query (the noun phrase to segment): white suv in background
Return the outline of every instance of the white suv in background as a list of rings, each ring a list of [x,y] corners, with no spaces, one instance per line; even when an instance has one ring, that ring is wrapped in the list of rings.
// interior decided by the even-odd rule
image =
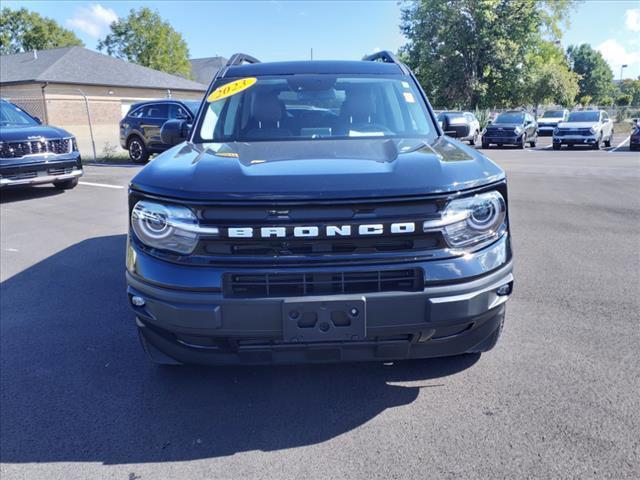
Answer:
[[[614,134],[613,122],[605,111],[601,110],[583,110],[571,112],[566,122],[559,123],[553,134],[553,150],[559,150],[563,144],[571,148],[575,145],[586,145],[590,146],[594,149],[601,149],[603,142],[606,147],[610,147]]]

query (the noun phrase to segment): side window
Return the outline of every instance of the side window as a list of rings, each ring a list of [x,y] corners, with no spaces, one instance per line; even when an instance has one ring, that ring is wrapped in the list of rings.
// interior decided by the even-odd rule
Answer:
[[[144,117],[153,118],[164,119],[168,118],[168,108],[167,104],[151,104],[146,108],[144,113]]]
[[[142,116],[143,112],[145,109],[144,107],[140,107],[136,109],[126,115],[132,118],[139,118]]]
[[[174,119],[180,119],[187,120],[191,118],[189,114],[185,109],[185,108],[177,104],[169,104],[169,118]]]

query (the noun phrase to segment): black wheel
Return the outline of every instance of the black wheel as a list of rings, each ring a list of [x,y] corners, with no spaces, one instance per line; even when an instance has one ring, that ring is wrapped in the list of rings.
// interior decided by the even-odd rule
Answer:
[[[498,148],[502,148],[503,146],[503,144],[502,143],[498,143],[497,146]]]
[[[560,150],[561,148],[561,144],[557,143],[553,143],[553,150]]]
[[[479,344],[470,349],[467,353],[484,353],[489,351],[493,349],[496,345],[500,337],[503,330],[504,325],[504,321],[506,308],[501,315],[500,323],[498,327],[490,336]]]
[[[471,140],[469,140],[469,144],[472,146],[473,146],[477,143],[478,139],[478,131],[475,131],[473,136]]]
[[[74,178],[72,179],[60,181],[55,181],[53,184],[55,188],[62,190],[69,190],[75,188],[78,184],[79,179],[78,178]]]
[[[483,141],[482,144],[482,148],[484,149],[488,149],[490,148],[490,144],[486,142]]]
[[[537,144],[537,136],[534,136],[533,141],[532,139],[529,143],[530,147],[535,148]]]
[[[128,146],[129,156],[131,160],[135,163],[145,163],[149,158],[149,153],[143,141],[138,137],[132,137],[129,141]]]
[[[602,135],[598,137],[598,138],[594,144],[593,147],[594,150],[600,150],[602,147]]]
[[[614,135],[614,132],[613,129],[609,137],[604,143],[605,147],[610,148],[612,144],[612,140]]]
[[[523,133],[523,135],[518,143],[516,144],[518,149],[525,149],[526,145],[526,137]]]

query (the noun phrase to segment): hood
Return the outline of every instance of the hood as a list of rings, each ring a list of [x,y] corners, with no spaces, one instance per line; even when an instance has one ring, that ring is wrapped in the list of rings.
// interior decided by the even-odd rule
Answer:
[[[597,122],[562,122],[558,124],[558,128],[579,128],[586,129],[594,127],[592,128],[599,128],[599,123]]]
[[[495,182],[504,178],[503,170],[477,151],[449,138],[439,137],[430,144],[418,139],[402,139],[295,140],[243,143],[181,144],[161,154],[144,168],[131,182],[131,188],[152,194],[192,200],[314,200],[423,195],[463,190]]]
[[[40,137],[43,137],[47,139],[56,139],[73,137],[73,135],[65,130],[60,128],[51,126],[37,124],[39,125],[19,126],[3,126],[0,130],[0,141],[5,142],[36,140]]]

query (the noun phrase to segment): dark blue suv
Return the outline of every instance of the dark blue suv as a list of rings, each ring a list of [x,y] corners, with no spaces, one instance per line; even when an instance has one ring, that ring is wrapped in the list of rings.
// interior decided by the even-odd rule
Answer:
[[[201,101],[195,101],[171,99],[144,102],[132,105],[128,113],[120,122],[120,141],[123,148],[129,151],[129,155],[132,161],[138,163],[145,163],[151,154],[163,152],[171,146],[163,143],[160,137],[160,129],[167,120],[172,119],[185,120],[189,125],[192,123]]]

